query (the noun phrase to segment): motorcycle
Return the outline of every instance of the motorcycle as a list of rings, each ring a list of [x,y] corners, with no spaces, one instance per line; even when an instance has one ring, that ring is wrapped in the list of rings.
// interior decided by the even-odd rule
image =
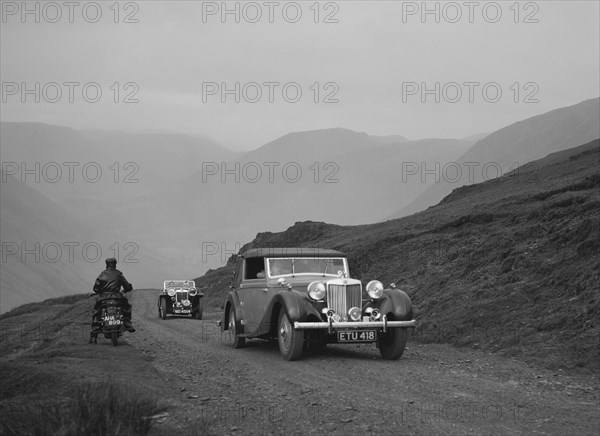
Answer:
[[[124,315],[119,301],[122,297],[121,293],[110,292],[112,293],[90,294],[98,297],[96,304],[99,305],[100,316],[99,317],[99,322],[93,324],[93,328],[90,343],[97,343],[96,337],[101,333],[106,338],[111,340],[113,346],[118,346],[118,339],[126,329],[125,328]]]

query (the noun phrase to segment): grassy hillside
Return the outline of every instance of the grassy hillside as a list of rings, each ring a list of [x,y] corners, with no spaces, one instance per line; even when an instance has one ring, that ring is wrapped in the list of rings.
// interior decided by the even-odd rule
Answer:
[[[166,408],[159,403],[162,380],[146,356],[124,343],[114,348],[107,340],[95,346],[88,345],[90,312],[93,301],[84,295],[73,295],[18,307],[0,317],[0,406],[1,415],[0,434],[13,435],[98,435],[103,434],[146,435],[154,424],[151,418]]]
[[[365,226],[340,226],[311,222],[298,223],[282,233],[261,233],[244,248],[262,246],[271,247],[298,246],[340,249],[348,254],[352,275],[365,282],[377,278],[387,284],[394,282],[411,295],[420,325],[411,339],[427,342],[444,342],[496,352],[555,368],[580,368],[585,371],[598,372],[600,321],[600,297],[597,292],[600,279],[600,248],[598,224],[600,220],[600,148],[597,140],[584,145],[552,154],[497,179],[456,189],[439,204],[425,211],[405,218]],[[204,289],[208,303],[219,307],[230,286],[233,262],[196,279],[197,284]]]

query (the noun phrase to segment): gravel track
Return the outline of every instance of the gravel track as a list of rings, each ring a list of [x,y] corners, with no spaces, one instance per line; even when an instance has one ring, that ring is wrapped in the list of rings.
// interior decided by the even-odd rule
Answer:
[[[309,351],[302,360],[290,363],[281,359],[276,344],[263,341],[247,341],[246,348],[234,349],[226,345],[216,324],[222,312],[205,310],[204,320],[176,317],[159,320],[156,301],[159,290],[144,290],[133,292],[134,322],[138,332],[128,336],[128,343],[154,358],[153,363],[165,379],[164,401],[171,406],[167,415],[158,419],[154,428],[155,435],[177,430],[191,434],[253,434],[257,435],[280,434],[413,434],[417,435],[596,434],[600,427],[598,378],[591,376],[575,375],[533,367],[524,363],[469,349],[460,349],[443,345],[410,343],[399,361],[383,361],[374,345],[329,345],[325,348]]]

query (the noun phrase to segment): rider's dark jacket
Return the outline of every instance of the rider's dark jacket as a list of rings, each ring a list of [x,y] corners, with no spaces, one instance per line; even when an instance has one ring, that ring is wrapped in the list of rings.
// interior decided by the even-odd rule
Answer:
[[[96,294],[107,292],[120,292],[122,286],[126,292],[132,291],[132,285],[126,280],[121,271],[117,269],[108,268],[100,273],[95,282],[93,290]]]

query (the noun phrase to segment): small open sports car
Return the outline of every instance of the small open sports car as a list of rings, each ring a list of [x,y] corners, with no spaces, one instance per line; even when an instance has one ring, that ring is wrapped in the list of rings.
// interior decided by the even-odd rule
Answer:
[[[193,318],[202,319],[203,310],[202,301],[203,294],[197,289],[193,280],[166,280],[161,293],[158,298],[158,310],[159,316],[165,320],[168,314],[175,315],[189,315]]]
[[[223,319],[219,322],[226,341],[236,348],[243,347],[247,338],[257,338],[278,341],[281,356],[286,360],[295,360],[301,357],[304,349],[312,343],[321,346],[331,343],[375,343],[384,359],[397,360],[403,353],[407,339],[407,329],[416,326],[411,301],[407,294],[391,285],[386,289],[380,281],[372,280],[363,288],[361,281],[349,278],[348,259],[343,253],[332,250],[305,248],[257,248],[248,250],[237,257],[237,263],[231,290],[225,298]]]

